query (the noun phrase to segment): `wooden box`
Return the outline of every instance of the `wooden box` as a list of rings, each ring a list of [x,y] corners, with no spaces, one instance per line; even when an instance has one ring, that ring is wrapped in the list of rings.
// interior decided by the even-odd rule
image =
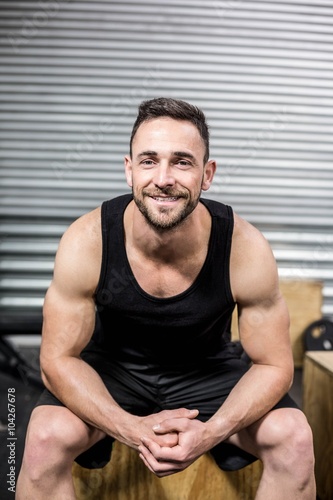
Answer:
[[[74,484],[78,500],[219,500],[223,499],[232,500],[254,500],[262,472],[262,463],[258,461],[238,471],[228,472],[221,471],[209,454],[204,455],[184,471],[160,479],[148,470],[135,451],[115,441],[110,462],[104,468],[90,471],[74,463],[73,470]]]
[[[303,378],[303,410],[307,417],[313,432],[315,456],[316,461],[315,470],[318,496],[320,500],[333,500],[333,351],[312,351],[306,353],[304,361]]]

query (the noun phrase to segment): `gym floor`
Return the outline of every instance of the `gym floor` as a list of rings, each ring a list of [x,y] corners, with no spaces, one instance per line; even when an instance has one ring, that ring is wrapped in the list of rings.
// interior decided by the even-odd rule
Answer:
[[[39,348],[38,341],[33,345],[22,345],[18,342],[8,341],[4,344],[0,352],[0,470],[1,500],[14,500],[15,495],[10,489],[12,484],[16,484],[16,480],[20,469],[23,453],[26,430],[31,412],[42,390],[39,384]],[[298,369],[295,372],[294,382],[290,394],[301,408],[302,406],[302,370]]]

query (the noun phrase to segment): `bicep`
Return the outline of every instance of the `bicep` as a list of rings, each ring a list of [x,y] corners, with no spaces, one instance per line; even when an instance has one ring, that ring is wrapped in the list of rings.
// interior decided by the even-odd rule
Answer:
[[[279,294],[275,295],[270,302],[269,300],[243,306],[239,306],[239,329],[240,339],[243,347],[253,362],[259,364],[266,364],[284,367],[291,367],[292,363],[292,356],[289,329],[289,313],[284,298]]]
[[[41,364],[44,365],[53,360],[65,356],[73,356],[78,357],[83,348],[87,345],[92,335],[95,323],[95,307],[92,297],[77,295],[65,294],[60,290],[53,283],[46,294],[43,313],[43,325],[41,351]]]

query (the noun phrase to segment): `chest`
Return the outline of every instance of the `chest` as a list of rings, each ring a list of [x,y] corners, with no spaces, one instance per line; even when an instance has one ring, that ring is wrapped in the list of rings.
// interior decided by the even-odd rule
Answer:
[[[158,263],[147,259],[131,257],[129,261],[133,275],[140,287],[147,293],[155,297],[162,298],[170,297],[181,294],[185,291],[193,284],[200,272],[205,262],[205,254],[188,259],[184,259],[176,263]]]

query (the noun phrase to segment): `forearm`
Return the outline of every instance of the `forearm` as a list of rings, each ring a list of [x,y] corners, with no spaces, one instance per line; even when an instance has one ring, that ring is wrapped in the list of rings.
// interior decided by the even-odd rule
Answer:
[[[138,446],[140,441],[133,431],[134,427],[133,420],[136,418],[121,408],[111,396],[97,372],[83,360],[79,358],[67,356],[64,356],[59,359],[48,362],[42,369],[42,374],[45,385],[65,406],[87,423],[99,429],[118,440],[127,444],[132,447]]]
[[[235,386],[224,403],[220,408],[211,418],[207,423],[208,432],[211,437],[213,446],[226,439],[237,432],[247,427],[259,419],[269,411],[286,393],[289,389],[292,382],[292,374],[280,368],[267,365],[259,365],[253,364],[251,367]]]

